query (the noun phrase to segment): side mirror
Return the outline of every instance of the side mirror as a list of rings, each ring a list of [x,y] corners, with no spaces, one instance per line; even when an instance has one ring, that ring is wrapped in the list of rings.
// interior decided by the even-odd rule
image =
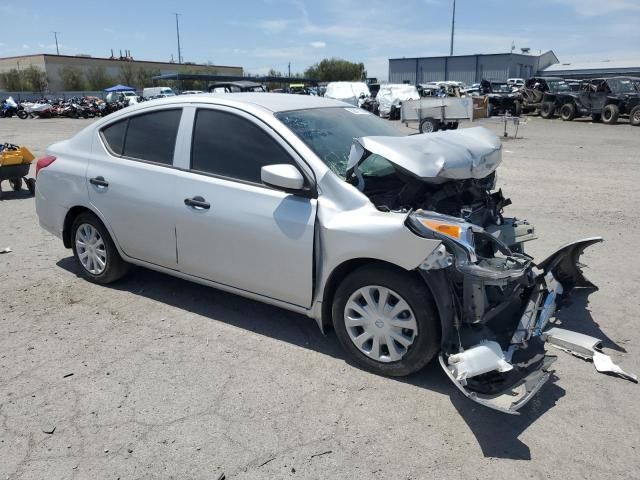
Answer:
[[[300,172],[295,166],[287,164],[278,164],[274,165],[269,165],[261,167],[261,180],[266,185],[275,187],[287,191],[299,191],[303,189],[305,181],[304,178]]]

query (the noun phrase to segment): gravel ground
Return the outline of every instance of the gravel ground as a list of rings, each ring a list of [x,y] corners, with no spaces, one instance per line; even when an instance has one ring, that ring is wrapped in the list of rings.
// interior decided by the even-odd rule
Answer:
[[[0,479],[131,479],[136,478],[215,479],[224,471],[229,479],[299,478],[347,479],[494,478],[640,478],[639,385],[597,373],[591,364],[558,351],[555,377],[517,417],[493,412],[467,400],[451,384],[435,362],[411,378],[399,380],[375,376],[347,364],[333,334],[323,337],[312,319],[140,268],[110,288],[93,285],[79,278],[69,250],[38,227],[33,199],[25,193],[7,192],[0,202],[0,249],[9,245],[14,252],[0,256]],[[600,234],[607,240],[584,254],[588,276],[601,290],[575,296],[572,306],[560,312],[558,321],[569,328],[603,338],[606,353],[630,372],[640,373],[640,336],[638,326],[640,271],[640,213],[632,207],[640,201],[640,130],[626,124],[608,126],[582,121],[567,123],[531,118],[520,131],[523,139],[506,139],[499,183],[514,202],[508,213],[533,221],[541,238],[529,246],[529,252],[541,257],[568,240]],[[0,140],[24,144],[40,156],[48,144],[72,135],[91,120],[0,120]],[[484,121],[498,132],[501,126]]]

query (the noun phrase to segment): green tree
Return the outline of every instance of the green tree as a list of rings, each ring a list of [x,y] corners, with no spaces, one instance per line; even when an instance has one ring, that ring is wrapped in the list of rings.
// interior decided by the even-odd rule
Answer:
[[[46,73],[38,67],[34,65],[32,65],[27,68],[21,72],[23,78],[23,82],[24,88],[28,89],[35,92],[42,92],[46,91],[48,85]]]
[[[60,76],[65,90],[77,91],[84,90],[86,86],[84,75],[81,69],[75,67],[69,66],[64,66],[60,72]]]
[[[4,73],[0,74],[0,83],[2,84],[3,88],[9,91],[17,91],[22,90],[22,77],[21,73],[16,69],[11,69]]]
[[[320,62],[312,66],[305,70],[305,77],[327,82],[330,81],[359,81],[366,77],[366,71],[363,63],[355,63],[336,58],[324,59]]]
[[[136,77],[135,86],[139,89],[152,86],[152,77],[160,75],[160,71],[157,69],[150,69],[142,67],[136,71]]]
[[[118,80],[121,84],[128,86],[136,86],[136,80],[137,74],[136,70],[131,63],[122,62],[124,63],[121,65]]]
[[[102,90],[109,87],[113,85],[114,81],[107,73],[106,69],[102,66],[96,66],[88,69],[86,73],[88,88],[92,90]]]

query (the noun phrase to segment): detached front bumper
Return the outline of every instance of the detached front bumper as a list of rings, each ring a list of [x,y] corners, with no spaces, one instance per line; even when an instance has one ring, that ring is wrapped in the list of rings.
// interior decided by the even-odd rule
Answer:
[[[499,261],[457,266],[457,293],[459,304],[457,324],[449,339],[444,343],[439,358],[440,364],[447,375],[461,392],[470,399],[487,407],[514,415],[535,395],[551,376],[551,366],[557,357],[547,354],[544,343],[548,338],[544,333],[560,299],[569,295],[572,289],[577,287],[596,288],[583,277],[578,258],[587,247],[603,240],[599,236],[566,244],[543,261],[536,264],[522,255],[501,266]]]

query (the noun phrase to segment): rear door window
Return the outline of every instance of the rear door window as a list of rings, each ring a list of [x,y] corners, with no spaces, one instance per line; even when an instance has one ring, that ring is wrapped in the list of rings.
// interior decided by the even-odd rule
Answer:
[[[110,125],[102,130],[102,135],[108,147],[114,154],[136,159],[167,165],[172,165],[175,146],[181,115],[183,109],[171,109],[147,113],[130,117]]]
[[[290,155],[265,131],[253,122],[236,114],[222,111],[206,109],[201,109],[197,112],[193,133],[191,157],[191,168],[197,171],[253,183],[261,184],[261,167],[276,164],[295,164]]]

